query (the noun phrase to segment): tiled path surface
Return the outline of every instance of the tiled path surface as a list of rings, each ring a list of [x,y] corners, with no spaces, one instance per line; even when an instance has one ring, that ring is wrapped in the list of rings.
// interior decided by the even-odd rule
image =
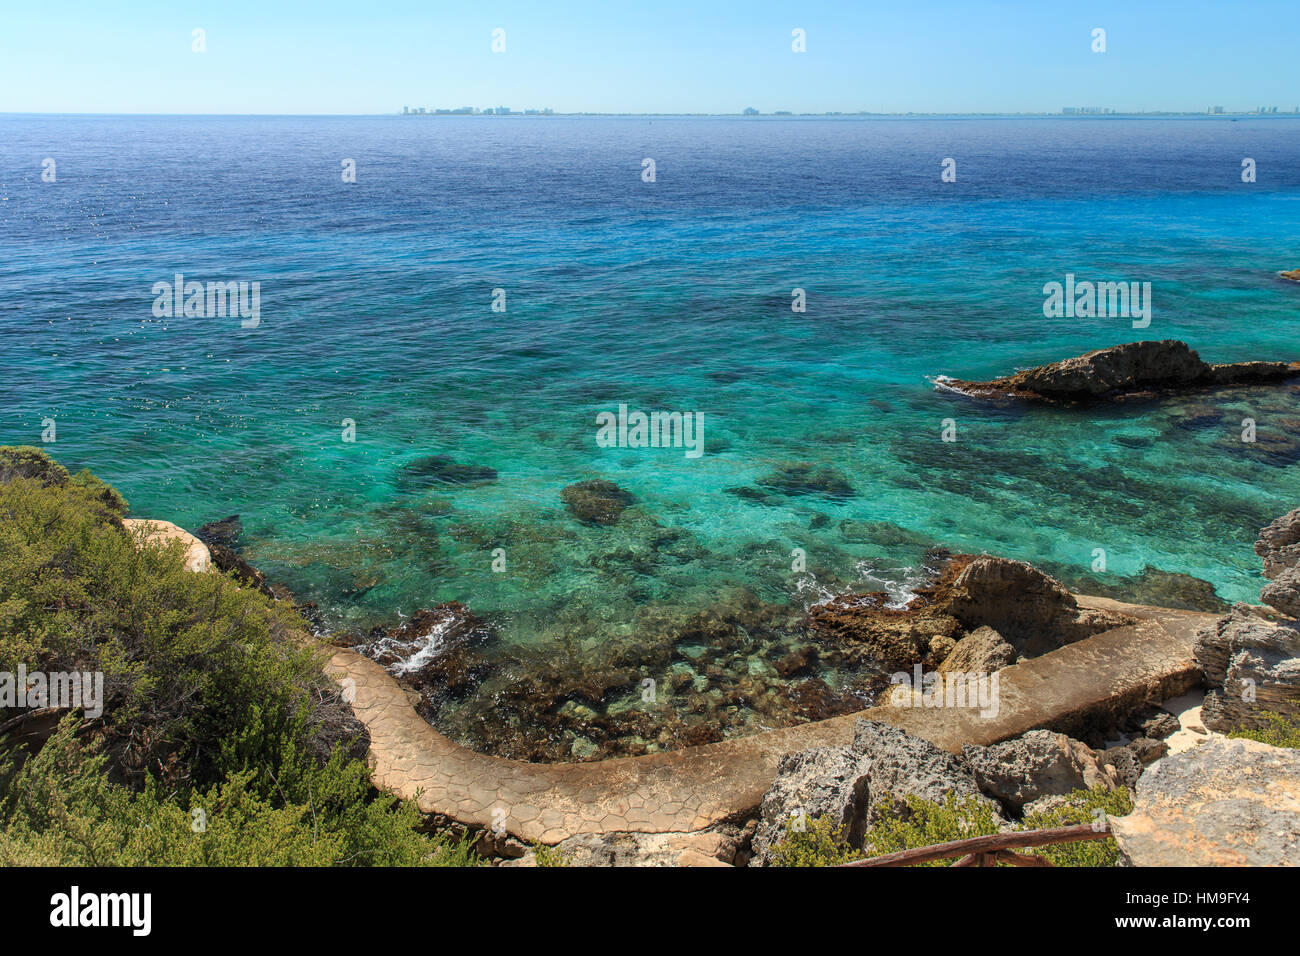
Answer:
[[[965,743],[988,744],[1048,725],[1068,728],[1071,717],[1124,702],[1168,699],[1200,681],[1191,651],[1197,629],[1216,615],[1124,605],[1098,598],[1079,597],[1080,605],[1118,609],[1142,620],[1138,625],[1114,629],[1000,672],[1000,707],[997,716],[983,718],[973,710],[873,708],[861,713],[669,753],[576,764],[534,764],[482,755],[460,746],[438,733],[417,714],[407,693],[380,665],[349,650],[337,650],[326,670],[345,686],[356,713],[369,729],[374,783],[403,797],[416,799],[423,812],[442,814],[469,825],[490,826],[499,821],[517,838],[553,844],[575,834],[608,831],[679,832],[696,830],[756,808],[774,776],[781,754],[813,747],[845,745],[851,741],[854,721],[860,717],[888,721],[954,752]]]

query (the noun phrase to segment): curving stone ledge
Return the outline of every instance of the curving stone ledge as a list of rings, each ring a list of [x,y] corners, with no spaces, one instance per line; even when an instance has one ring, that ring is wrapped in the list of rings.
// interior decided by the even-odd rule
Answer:
[[[370,733],[374,785],[415,801],[423,812],[441,814],[471,826],[499,826],[523,840],[554,844],[577,834],[614,832],[675,833],[694,831],[755,811],[774,778],[780,757],[789,752],[851,743],[855,721],[862,716],[891,723],[957,754],[964,744],[988,745],[1043,727],[1069,732],[1146,702],[1168,699],[1200,684],[1200,672],[1192,653],[1197,630],[1216,615],[1138,606],[1080,596],[1080,606],[1121,611],[1139,623],[1110,630],[999,672],[1000,690],[998,714],[984,717],[974,710],[877,707],[859,713],[679,751],[592,763],[536,764],[482,755],[455,743],[433,729],[415,712],[413,697],[378,664],[350,650],[336,650],[326,665]]]

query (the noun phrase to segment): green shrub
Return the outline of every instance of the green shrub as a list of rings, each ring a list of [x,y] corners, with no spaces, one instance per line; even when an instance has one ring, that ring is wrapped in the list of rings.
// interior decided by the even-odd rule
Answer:
[[[565,852],[544,844],[537,843],[533,845],[534,859],[537,867],[568,867],[570,863],[569,857]]]
[[[1227,733],[1230,738],[1254,740],[1277,747],[1300,749],[1300,716],[1271,713],[1266,716],[1266,725],[1262,728],[1240,728]]]
[[[62,486],[68,482],[69,474],[66,469],[51,458],[41,449],[31,446],[0,446],[0,485],[18,478],[27,478],[39,481],[43,485]]]
[[[1095,787],[1090,789],[1076,791],[1066,796],[1066,803],[1056,809],[1026,815],[1022,822],[1022,829],[1035,830],[1096,823],[1105,816],[1123,816],[1132,812],[1133,805],[1131,793],[1125,788],[1112,789]],[[1024,852],[1043,856],[1057,866],[1082,867],[1109,867],[1118,864],[1119,855],[1115,840],[1109,837],[1101,840],[1059,844],[1028,849]]]
[[[11,763],[0,771],[9,779],[0,806],[5,831],[0,834],[0,865],[115,866],[239,866],[344,865],[463,866],[480,863],[469,842],[427,837],[416,831],[421,818],[413,805],[385,797],[372,800],[363,764],[337,758],[318,770],[308,787],[309,799],[303,803],[261,796],[254,769],[235,774],[213,787],[185,794],[165,793],[151,777],[139,792],[109,781],[104,774],[105,757],[77,739],[78,721],[68,717],[43,748],[16,771]]]
[[[909,794],[887,804],[863,838],[863,851],[849,847],[841,830],[826,817],[810,821],[802,832],[792,832],[788,824],[783,840],[774,847],[768,864],[775,866],[833,866],[854,860],[999,833],[1001,824],[992,806],[972,795],[960,798],[949,792],[939,804]],[[1124,789],[1111,790],[1099,787],[1070,793],[1062,806],[1050,811],[1028,814],[1015,829],[1036,830],[1091,823],[1097,819],[1096,810],[1119,817],[1132,811],[1131,795]],[[1043,856],[1058,866],[1114,866],[1119,856],[1114,839],[1108,839],[1031,848],[1021,851]],[[951,866],[959,856],[915,865],[928,866]]]
[[[104,674],[103,716],[82,721],[70,715],[35,753],[0,752],[0,863],[63,865],[275,865],[320,864],[479,865],[471,843],[424,835],[416,806],[374,793],[358,745],[360,726],[342,700],[338,686],[321,673],[322,652],[305,638],[305,626],[295,612],[222,574],[185,571],[182,544],[138,548],[120,521],[127,503],[116,491],[86,471],[73,477],[38,449],[0,448],[0,671],[98,671]],[[202,811],[205,827],[195,830],[193,811]],[[0,721],[20,715],[0,709]]]
[[[949,792],[940,804],[911,795],[903,796],[901,804],[894,800],[864,836],[864,845],[870,857],[952,841],[997,833],[999,824],[992,805],[972,795],[961,797]],[[956,858],[921,864],[927,866],[948,866]]]
[[[787,822],[783,839],[774,846],[769,856],[768,865],[776,867],[817,867],[836,866],[849,861],[862,858],[864,854],[848,845],[842,830],[827,817],[820,817],[808,820],[802,828],[795,829],[792,821]]]

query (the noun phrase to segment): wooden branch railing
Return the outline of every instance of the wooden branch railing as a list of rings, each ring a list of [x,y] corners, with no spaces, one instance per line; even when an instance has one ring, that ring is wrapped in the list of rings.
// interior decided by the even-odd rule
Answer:
[[[1039,855],[1015,853],[1015,849],[1108,838],[1111,834],[1108,825],[1084,824],[1074,826],[1028,831],[1015,831],[948,842],[925,847],[910,849],[841,864],[848,867],[904,866],[957,857],[962,857],[952,866],[996,866],[999,862],[1017,866],[1054,866],[1051,862]]]

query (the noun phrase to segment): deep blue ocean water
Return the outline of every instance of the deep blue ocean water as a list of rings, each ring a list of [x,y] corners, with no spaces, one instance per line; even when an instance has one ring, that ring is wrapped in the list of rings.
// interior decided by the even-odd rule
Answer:
[[[1088,570],[1099,547],[1116,576],[1151,566],[1205,578],[1227,599],[1254,599],[1262,582],[1251,544],[1260,525],[1300,503],[1300,481],[1286,442],[1300,442],[1300,397],[1283,389],[1236,395],[1207,423],[1202,398],[1078,411],[983,406],[935,389],[927,375],[985,378],[1122,341],[1179,337],[1211,361],[1300,357],[1300,286],[1276,276],[1300,265],[1300,119],[505,118],[0,117],[0,443],[40,444],[43,419],[58,423],[52,453],[117,485],[138,513],[191,527],[238,512],[246,557],[323,609],[334,627],[363,628],[454,598],[496,621],[511,641],[600,643],[626,634],[636,609],[652,602],[703,608],[730,587],[798,605],[848,587],[905,591],[929,543]],[[1124,318],[1044,318],[1042,286],[1066,276],[1151,282],[1153,321],[1141,331]],[[702,413],[707,453],[691,460],[678,449],[597,448],[595,416],[618,407]],[[155,318],[153,285],[178,273],[202,281],[260,281],[260,327],[229,318]],[[636,499],[615,527],[584,526],[564,510],[561,488],[585,478],[611,479]],[[852,496],[735,494],[790,462],[836,467],[854,489]],[[401,468],[436,453],[499,472],[491,483],[425,485]],[[1238,440],[1244,416],[1277,439],[1268,455]],[[957,182],[940,182],[943,158],[957,160]],[[1242,158],[1256,160],[1258,182],[1241,182]],[[793,288],[806,289],[807,312],[790,311]],[[792,550],[804,549],[809,575],[792,572]],[[940,441],[944,418],[956,421],[958,441]],[[41,181],[43,159],[56,160],[57,181]],[[342,160],[356,160],[357,182],[342,181]],[[656,182],[642,182],[644,157],[656,160]],[[505,549],[506,572],[492,571],[493,549]],[[495,288],[506,290],[506,312],[491,310]],[[356,421],[356,442],[343,441],[343,419]]]

